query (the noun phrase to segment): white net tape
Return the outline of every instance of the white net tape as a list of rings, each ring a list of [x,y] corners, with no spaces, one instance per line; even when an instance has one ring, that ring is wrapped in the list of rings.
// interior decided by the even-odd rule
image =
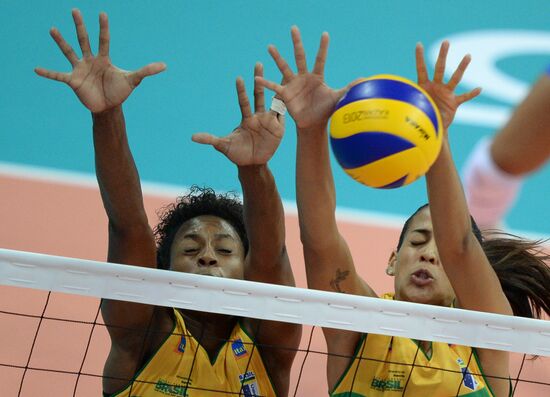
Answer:
[[[521,318],[450,308],[393,301],[237,280],[217,278],[153,269],[3,249],[0,249],[0,285],[6,285],[73,294],[113,299],[268,320],[281,321],[379,334],[397,336],[484,348],[544,356],[550,356],[550,321]]]

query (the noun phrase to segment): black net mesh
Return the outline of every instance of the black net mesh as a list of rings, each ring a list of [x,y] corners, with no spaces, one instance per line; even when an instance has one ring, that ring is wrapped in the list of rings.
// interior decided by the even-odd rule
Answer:
[[[109,351],[110,343],[105,324],[101,317],[99,299],[90,298],[11,287],[0,286],[0,376],[1,396],[97,396],[102,394],[103,366]],[[327,395],[326,370],[327,353],[321,330],[310,326],[304,326],[302,342],[296,353],[289,391],[290,396]],[[535,358],[527,355],[511,354],[511,385],[515,396],[550,396],[550,359],[546,357]],[[160,395],[186,396],[193,390],[201,390],[198,395],[211,396],[233,395],[238,396],[260,396],[243,386],[238,392],[227,392],[206,388],[198,389],[189,383],[183,386],[156,383]],[[412,368],[411,373],[423,366],[417,362],[416,357],[422,354],[419,343],[414,362],[406,364]],[[407,396],[411,375],[404,382],[402,395]],[[352,385],[363,375],[356,370],[352,375]],[[251,352],[263,346],[255,344],[245,347]],[[261,332],[263,321],[258,321],[255,333]],[[468,363],[475,358],[471,355],[463,358]],[[353,394],[353,385],[349,395],[355,397],[363,394]],[[200,342],[203,335],[193,335]],[[459,396],[461,391],[459,386],[455,395]],[[445,369],[430,367],[434,371]],[[194,359],[189,372],[193,371]],[[148,333],[155,332],[149,328]]]

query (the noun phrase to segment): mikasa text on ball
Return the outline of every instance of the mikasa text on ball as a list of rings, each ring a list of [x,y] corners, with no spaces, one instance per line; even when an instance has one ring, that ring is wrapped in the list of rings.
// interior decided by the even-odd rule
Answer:
[[[434,102],[424,90],[410,80],[395,75],[377,75],[360,81],[353,85],[337,104],[329,125],[330,139],[333,152],[339,163],[348,174],[356,180],[366,185],[377,188],[395,188],[411,183],[426,173],[437,157],[441,148],[442,136],[441,116]]]

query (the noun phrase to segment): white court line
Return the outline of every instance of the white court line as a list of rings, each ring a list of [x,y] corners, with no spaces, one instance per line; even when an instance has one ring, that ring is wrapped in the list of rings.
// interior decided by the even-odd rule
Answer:
[[[34,181],[40,181],[87,188],[99,189],[95,175],[81,172],[58,170],[52,168],[31,166],[4,162],[0,162],[0,175]],[[376,226],[400,230],[407,218],[403,216],[380,212],[370,211],[338,206],[336,210],[336,216],[339,221],[369,226]],[[144,195],[158,196],[173,200],[178,196],[184,194],[189,190],[189,186],[182,186],[144,181],[141,185]],[[549,236],[530,231],[507,229],[509,233],[533,240],[549,239]],[[296,201],[282,200],[286,215],[297,215]]]
[[[91,174],[72,171],[59,170],[45,167],[30,166],[4,162],[0,162],[0,175],[26,180],[47,182],[86,188],[98,189],[98,184],[95,175]],[[348,222],[369,225],[376,225],[388,227],[400,228],[407,218],[384,213],[365,211],[342,207],[337,207],[337,219]],[[189,186],[182,186],[144,181],[141,182],[143,194],[148,195],[164,197],[168,199],[173,199],[189,191]],[[295,201],[287,200],[283,200],[285,212],[290,215],[297,215],[297,209]]]

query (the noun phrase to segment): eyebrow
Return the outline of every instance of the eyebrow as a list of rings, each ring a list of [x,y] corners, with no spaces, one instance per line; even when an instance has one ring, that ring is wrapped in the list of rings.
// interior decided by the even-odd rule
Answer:
[[[218,233],[220,234],[216,234],[215,237],[217,239],[223,239],[227,238],[229,239],[233,239],[235,238],[231,235],[226,233]]]
[[[230,239],[234,240],[234,238],[232,235],[225,233],[219,233],[214,235],[217,240],[224,239]],[[199,234],[195,233],[188,233],[183,236],[184,239],[197,239],[201,237]]]
[[[418,228],[420,229],[415,229],[410,232],[416,232],[422,234],[427,237],[431,236],[432,232],[432,231],[428,229]]]

